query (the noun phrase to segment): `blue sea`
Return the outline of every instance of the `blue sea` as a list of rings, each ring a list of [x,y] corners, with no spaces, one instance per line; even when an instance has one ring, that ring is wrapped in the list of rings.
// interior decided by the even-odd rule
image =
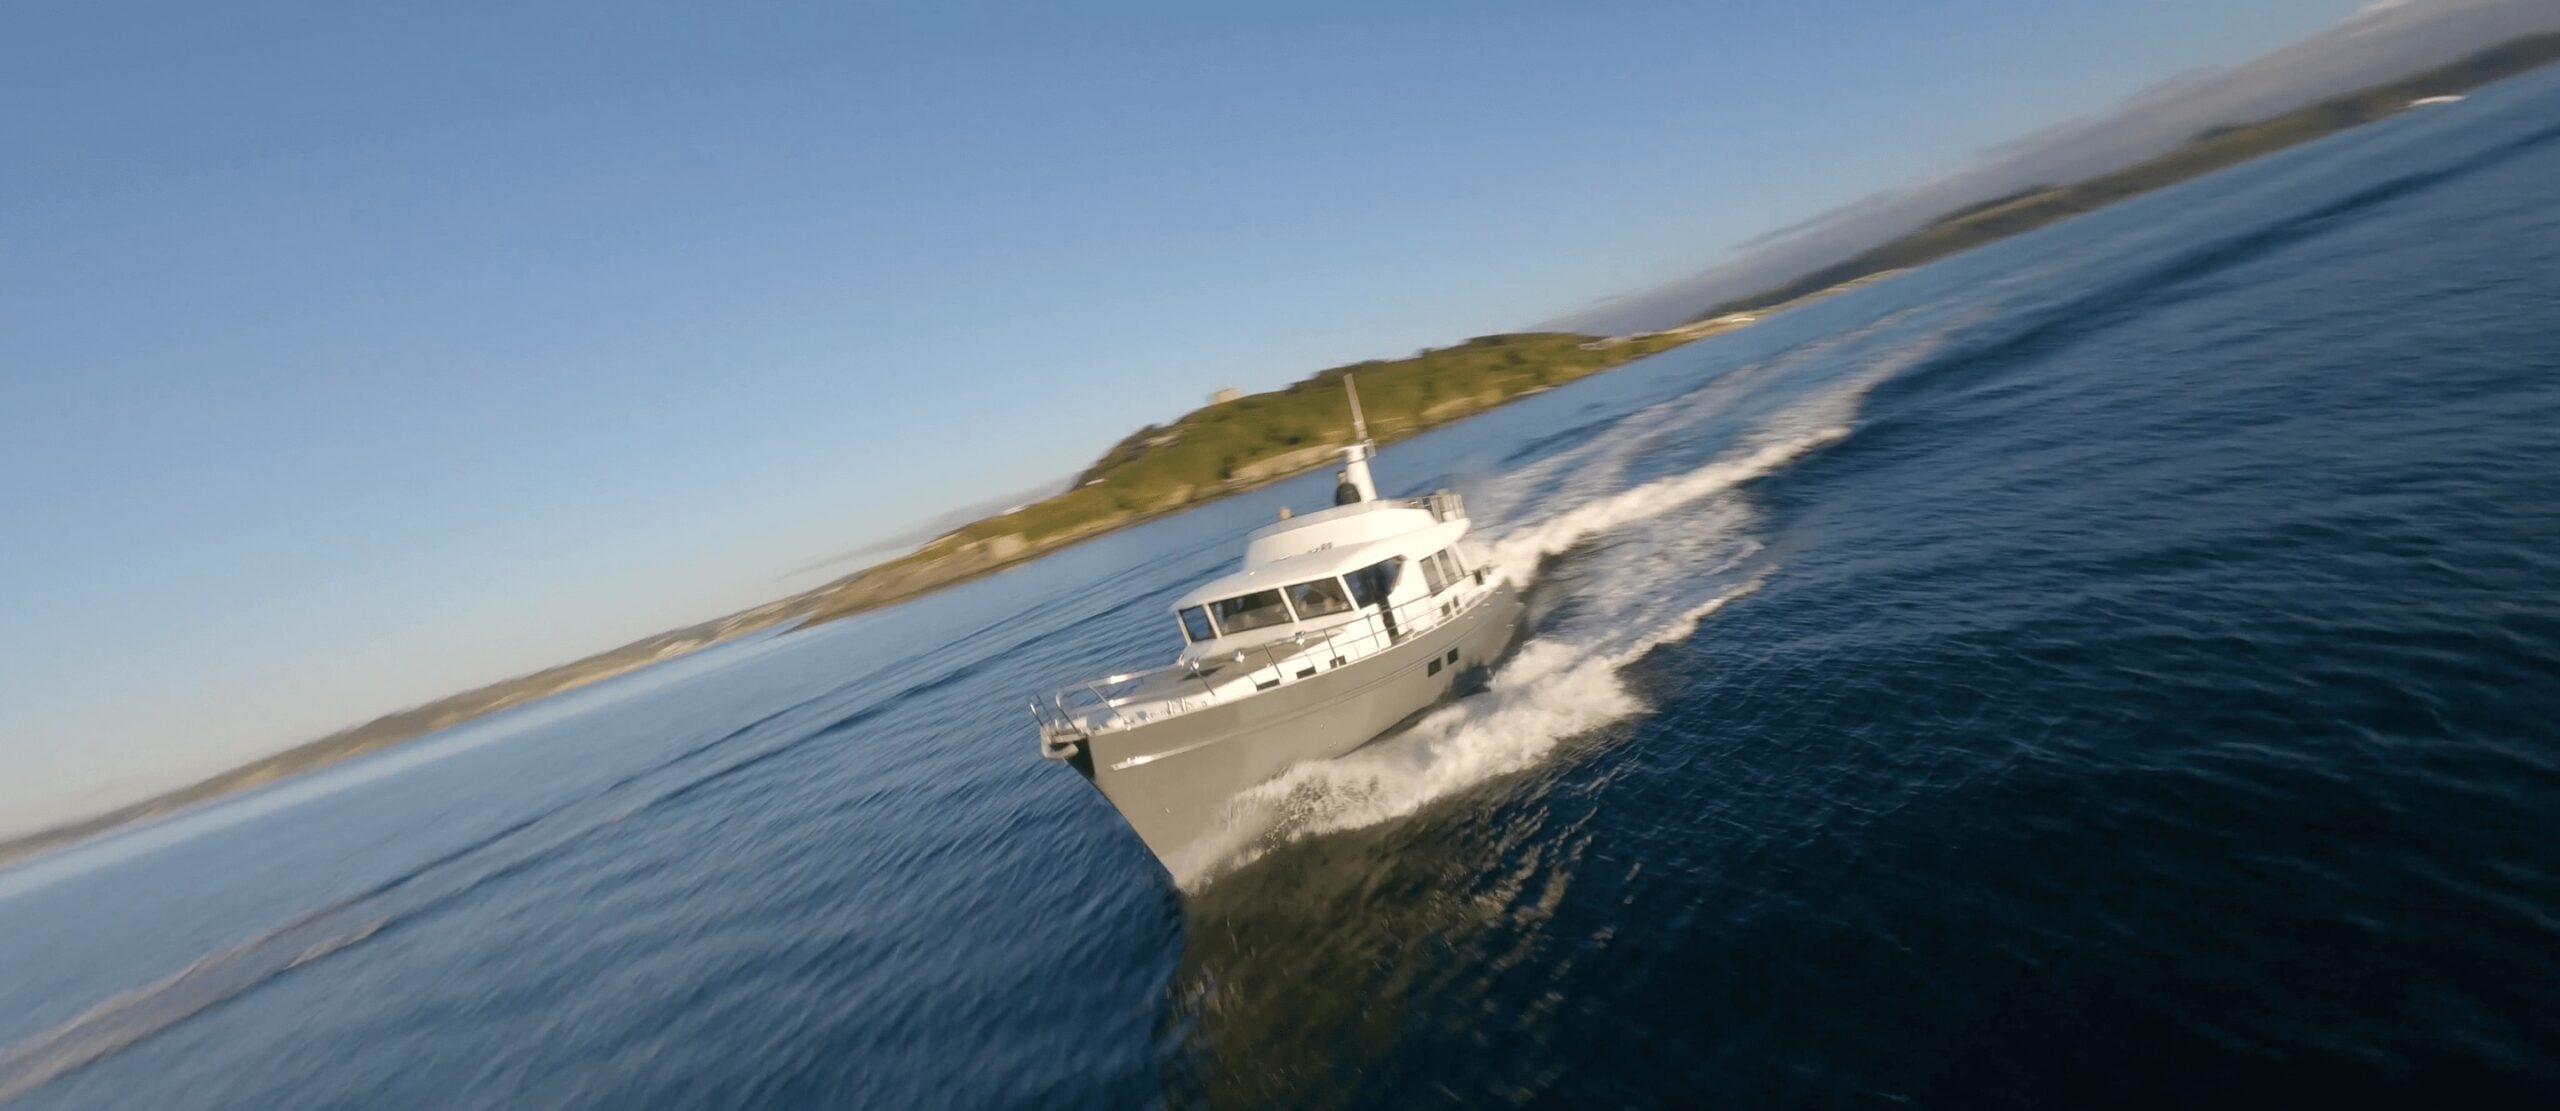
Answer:
[[[1389,447],[1377,471],[1393,493],[1454,485],[1533,602],[1533,633],[1483,692],[1342,760],[1301,767],[1238,802],[1219,863],[1168,876],[1081,778],[1038,757],[1024,699],[1045,684],[1167,659],[1178,643],[1168,601],[1232,564],[1244,528],[1327,500],[1320,473],[1094,541],[964,587],[843,622],[735,643],[0,872],[0,1103],[29,1108],[655,1107],[2552,1106],[2560,1096],[2560,72],[2540,73],[2312,144],[1880,282]]]

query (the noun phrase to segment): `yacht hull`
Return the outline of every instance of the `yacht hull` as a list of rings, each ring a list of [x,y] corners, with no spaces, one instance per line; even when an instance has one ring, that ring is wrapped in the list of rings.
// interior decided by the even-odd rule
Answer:
[[[1461,680],[1496,663],[1521,634],[1525,607],[1516,586],[1501,582],[1470,609],[1377,654],[1240,700],[1201,709],[1162,721],[1090,737],[1075,762],[1167,868],[1181,874],[1208,837],[1223,824],[1228,804],[1237,794],[1306,761],[1338,757],[1366,744],[1462,690]]]

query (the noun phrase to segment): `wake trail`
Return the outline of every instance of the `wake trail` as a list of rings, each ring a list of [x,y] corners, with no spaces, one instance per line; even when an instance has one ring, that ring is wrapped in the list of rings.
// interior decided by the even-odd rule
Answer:
[[[1848,373],[1781,406],[1739,435],[1725,452],[1693,469],[1608,493],[1565,494],[1568,507],[1508,531],[1490,542],[1498,566],[1524,590],[1554,559],[1581,559],[1585,542],[1661,526],[1622,553],[1609,553],[1623,573],[1594,575],[1567,600],[1586,614],[1562,628],[1536,630],[1493,675],[1484,691],[1436,709],[1396,736],[1331,760],[1303,763],[1236,797],[1218,831],[1167,863],[1178,885],[1191,891],[1291,841],[1398,820],[1453,794],[1539,765],[1562,743],[1649,708],[1623,676],[1624,669],[1661,645],[1687,640],[1719,610],[1758,591],[1777,568],[1760,558],[1765,546],[1753,532],[1760,514],[1738,495],[1739,489],[1849,436],[1865,396],[1882,382],[1932,357],[1951,328],[1852,366]],[[1719,391],[1738,401],[1770,388],[1791,368],[1818,363],[1891,324],[1890,318],[1629,415],[1620,434],[1522,469],[1520,479],[1561,490],[1574,490],[1576,469],[1617,477],[1655,437],[1675,437]]]

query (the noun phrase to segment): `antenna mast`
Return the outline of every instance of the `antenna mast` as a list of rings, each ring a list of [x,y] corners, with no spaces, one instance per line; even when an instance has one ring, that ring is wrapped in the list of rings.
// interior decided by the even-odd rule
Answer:
[[[1377,496],[1376,488],[1368,466],[1369,450],[1369,438],[1352,374],[1346,372],[1344,379],[1349,399],[1355,434],[1355,441],[1343,449],[1344,479],[1357,493],[1362,501],[1376,500]]]

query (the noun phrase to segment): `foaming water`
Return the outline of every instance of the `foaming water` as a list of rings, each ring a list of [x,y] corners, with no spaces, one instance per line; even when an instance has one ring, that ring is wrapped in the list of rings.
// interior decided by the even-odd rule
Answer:
[[[1182,887],[1194,889],[1290,840],[1402,819],[1436,800],[1533,767],[1563,741],[1647,708],[1619,673],[1657,646],[1688,639],[1711,614],[1757,589],[1770,572],[1743,487],[1850,435],[1860,402],[1878,384],[1930,358],[1947,335],[1891,335],[1900,317],[1889,318],[1743,369],[1628,416],[1611,437],[1550,457],[1491,489],[1494,504],[1551,507],[1550,515],[1509,527],[1489,541],[1496,564],[1521,587],[1534,585],[1541,567],[1604,534],[1614,541],[1581,568],[1567,609],[1545,616],[1477,694],[1435,711],[1393,737],[1335,759],[1306,763],[1234,800],[1218,832],[1166,864]],[[1731,435],[1731,446],[1696,468],[1602,493],[1591,485],[1623,480],[1629,464],[1669,438],[1714,434],[1745,398],[1768,392],[1788,374],[1816,374],[1818,383]],[[1670,512],[1680,512],[1675,527],[1643,529]],[[1865,351],[1885,334],[1893,337],[1885,351]]]
[[[1322,473],[1097,540],[946,593],[560,702],[494,736],[457,734],[0,875],[0,1097],[22,1107],[655,1106],[2165,1106],[2208,1092],[2256,1101],[2548,1106],[2560,1086],[2560,789],[2560,376],[2549,306],[2560,301],[2560,76],[2498,86],[1973,252],[1389,446],[1378,472],[1398,489],[1462,488],[1508,572],[1529,583],[1531,634],[1478,692],[1347,758],[1299,768],[1241,800],[1227,839],[1172,885],[1089,786],[1038,757],[1020,699],[1042,685],[1163,657],[1173,598],[1227,569],[1242,530],[1327,496]]]
[[[1259,857],[1275,844],[1400,819],[1441,798],[1535,766],[1561,742],[1646,708],[1619,672],[1658,645],[1686,639],[1716,610],[1753,592],[1770,573],[1743,487],[1850,435],[1859,403],[1877,384],[1929,358],[1945,333],[1904,339],[1888,350],[1853,358],[1852,353],[1897,322],[1890,318],[1851,334],[1813,344],[1631,414],[1614,435],[1525,470],[1492,491],[1498,504],[1528,505],[1541,485],[1581,491],[1540,499],[1556,511],[1497,534],[1490,542],[1496,564],[1521,587],[1533,587],[1539,568],[1594,537],[1622,533],[1582,571],[1569,608],[1541,621],[1480,692],[1431,713],[1395,736],[1334,760],[1305,763],[1235,799],[1216,832],[1167,864],[1179,884],[1191,890]],[[1598,494],[1588,483],[1622,478],[1630,460],[1660,447],[1656,439],[1711,425],[1743,391],[1768,391],[1790,371],[1817,373],[1822,382],[1739,432],[1728,449],[1689,471]],[[1678,527],[1647,532],[1636,528],[1677,510]]]
[[[1654,645],[1681,638],[1720,607],[1757,589],[1753,579],[1658,626],[1617,654],[1595,654],[1586,646],[1545,639],[1529,643],[1497,673],[1488,691],[1435,711],[1393,738],[1334,760],[1303,764],[1240,797],[1226,837],[1250,837],[1246,848],[1221,847],[1205,874],[1185,875],[1187,861],[1175,863],[1176,881],[1195,887],[1227,867],[1247,865],[1274,843],[1350,830],[1407,817],[1435,800],[1538,765],[1562,741],[1645,709],[1645,703],[1624,683],[1618,671]]]

